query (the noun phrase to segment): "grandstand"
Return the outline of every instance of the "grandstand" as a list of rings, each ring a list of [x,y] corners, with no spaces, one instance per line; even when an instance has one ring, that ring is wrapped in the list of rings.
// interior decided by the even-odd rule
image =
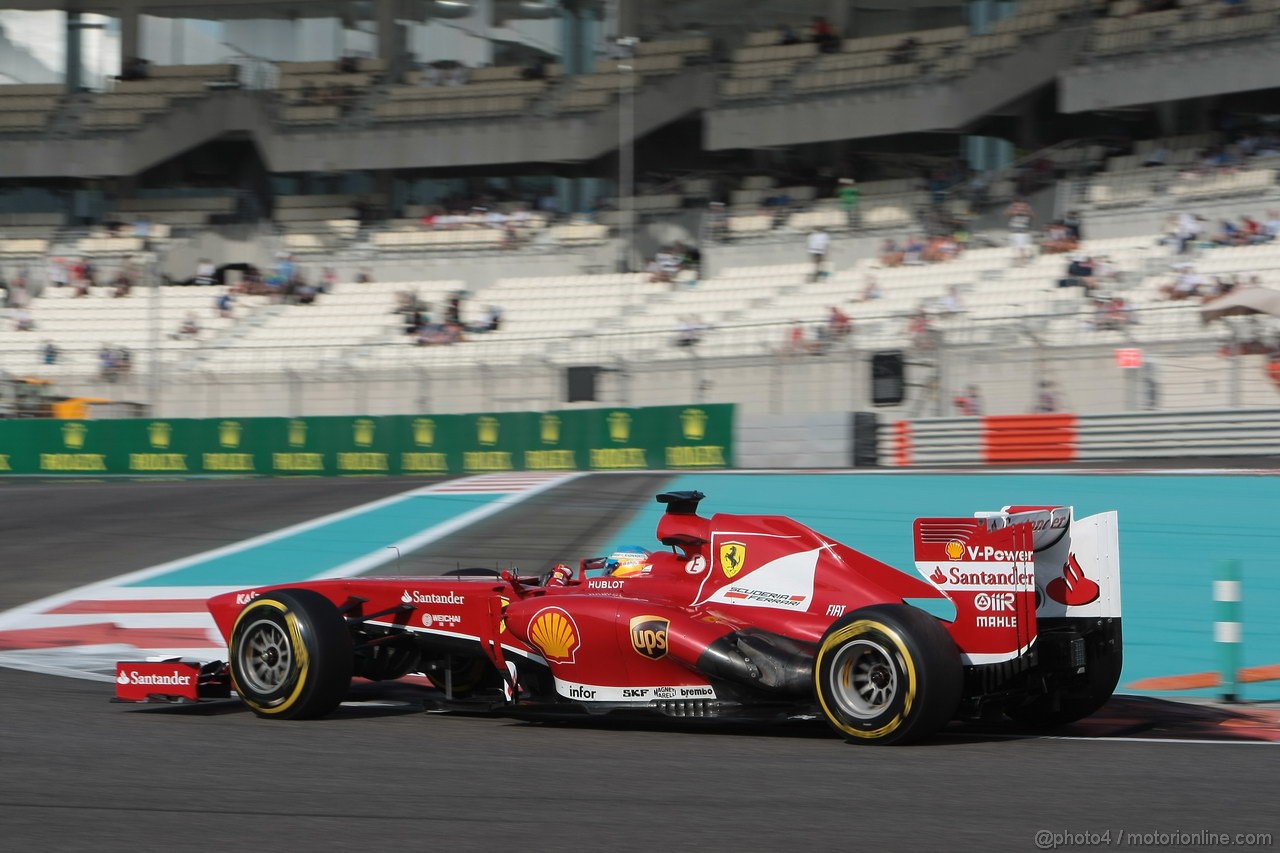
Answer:
[[[889,349],[909,353],[911,394],[889,414],[947,414],[960,387],[979,384],[990,411],[1027,412],[1039,379],[1056,381],[1073,411],[1272,404],[1276,392],[1262,367],[1279,341],[1268,317],[1201,322],[1198,299],[1169,299],[1163,289],[1187,271],[1280,288],[1280,245],[1261,232],[1251,240],[1220,239],[1221,221],[1277,223],[1280,139],[1267,107],[1271,87],[1244,75],[1235,91],[1214,68],[1272,45],[1280,2],[1250,0],[1241,13],[1206,0],[1164,3],[1051,0],[886,9],[851,2],[830,37],[812,23],[830,4],[800,4],[782,21],[715,2],[700,16],[672,0],[652,19],[632,0],[609,0],[600,32],[584,30],[565,4],[537,35],[512,36],[495,18],[487,41],[457,39],[423,3],[397,25],[388,2],[370,3],[364,28],[309,8],[306,25],[341,49],[297,45],[287,7],[263,3],[251,18],[139,0],[141,15],[201,19],[190,53],[139,66],[130,60],[162,49],[144,21],[119,19],[118,72],[55,83],[35,79],[0,85],[0,266],[9,294],[0,334],[0,370],[47,377],[75,392],[152,402],[161,413],[409,411],[426,404],[442,412],[558,404],[567,367],[598,367],[601,400],[642,404],[678,398],[741,402],[748,412],[823,412],[868,406],[870,355]],[[1023,196],[1032,202],[1037,243],[1070,211],[1085,236],[1068,254],[1038,253],[1024,264],[1006,246],[1005,206]],[[1208,64],[1215,101],[1199,82],[1169,75],[1154,99],[1142,74],[1192,55]],[[1102,258],[1114,272],[1092,290],[1059,286],[1074,255]],[[461,298],[460,330],[406,334],[406,297],[440,327],[450,298]],[[211,21],[255,48],[233,56],[198,39]],[[821,275],[806,254],[806,236],[820,230],[833,238]],[[1142,349],[1146,365],[1135,373],[1114,367],[1116,349]],[[58,279],[83,258],[98,270],[92,284]],[[103,350],[128,349],[130,371],[104,371]],[[159,286],[190,279],[207,257],[221,283]],[[1170,224],[1193,214],[1206,223],[1187,241]],[[852,324],[852,334],[831,332],[832,307]],[[947,260],[907,248],[936,239]],[[213,306],[230,289],[236,302],[226,315]],[[128,269],[129,293],[106,284]],[[478,330],[496,305],[499,328]],[[498,4],[503,15],[523,15],[520,4]],[[86,14],[121,15],[88,2]],[[199,332],[180,332],[192,313]]]

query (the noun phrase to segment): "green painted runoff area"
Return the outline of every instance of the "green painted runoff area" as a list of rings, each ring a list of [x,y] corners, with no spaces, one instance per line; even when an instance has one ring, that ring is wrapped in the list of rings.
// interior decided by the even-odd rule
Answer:
[[[901,569],[913,572],[912,521],[919,516],[964,516],[1013,504],[1073,504],[1078,516],[1117,509],[1120,524],[1125,660],[1121,686],[1148,677],[1216,671],[1219,658],[1213,639],[1214,605],[1212,588],[1225,560],[1239,560],[1243,568],[1243,666],[1280,665],[1280,523],[1280,478],[1268,475],[1043,473],[1029,474],[766,474],[712,472],[675,476],[665,489],[698,489],[707,494],[701,512],[787,514],[827,535]],[[655,547],[654,533],[662,508],[657,502],[644,505],[616,537],[616,544]],[[1280,700],[1280,681],[1243,685],[1244,699]],[[1170,696],[1215,696],[1216,690],[1178,691]]]

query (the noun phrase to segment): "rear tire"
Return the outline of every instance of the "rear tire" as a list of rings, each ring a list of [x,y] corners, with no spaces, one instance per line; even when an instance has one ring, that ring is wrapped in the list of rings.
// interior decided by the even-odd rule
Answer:
[[[324,596],[307,588],[271,592],[252,600],[238,615],[230,639],[230,668],[234,688],[244,702],[259,716],[280,719],[299,719],[323,716],[336,708],[349,690],[353,669],[352,641],[345,622],[337,608]]]
[[[910,743],[934,734],[954,716],[962,693],[963,675],[958,650],[943,625],[928,613],[906,605],[876,605],[856,610],[833,624],[821,639],[814,665],[815,691],[828,723],[851,743],[888,745]]]

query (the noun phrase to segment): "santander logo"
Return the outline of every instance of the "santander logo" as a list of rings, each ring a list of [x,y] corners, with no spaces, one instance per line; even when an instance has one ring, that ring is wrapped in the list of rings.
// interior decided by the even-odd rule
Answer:
[[[940,567],[935,567],[934,572],[930,575],[930,579],[936,584],[940,585],[946,583],[947,577],[943,572]]]
[[[129,676],[123,671],[121,671],[118,676],[116,680],[118,684],[127,685],[131,683]]]
[[[1098,583],[1086,577],[1074,554],[1070,554],[1063,568],[1063,577],[1057,578],[1050,582],[1046,589],[1047,595],[1056,602],[1069,606],[1081,606],[1091,603],[1099,598],[1100,590]]]

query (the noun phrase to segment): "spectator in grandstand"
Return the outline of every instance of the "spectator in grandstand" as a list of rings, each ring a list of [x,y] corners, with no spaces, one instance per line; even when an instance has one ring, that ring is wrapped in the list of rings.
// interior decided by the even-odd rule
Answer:
[[[1170,157],[1170,152],[1163,140],[1156,142],[1155,146],[1151,149],[1143,159],[1142,164],[1143,167],[1157,167],[1167,165]]]
[[[1209,239],[1216,245],[1221,246],[1238,246],[1243,245],[1247,242],[1247,238],[1241,229],[1229,220],[1225,219],[1220,221],[1219,232]]]
[[[233,305],[234,303],[234,298],[228,288],[216,297],[215,302],[215,309],[219,317],[225,319],[231,319],[234,315]]]
[[[1055,383],[1051,380],[1043,379],[1038,382],[1038,390],[1036,402],[1034,409],[1035,413],[1051,413],[1059,411],[1059,401]]]
[[[502,316],[502,307],[490,304],[477,321],[464,326],[464,330],[468,332],[481,333],[500,330]]]
[[[692,314],[680,317],[677,327],[677,334],[674,342],[677,347],[691,348],[696,346],[702,339],[707,327],[697,315]]]
[[[822,16],[814,16],[812,20],[812,39],[821,53],[838,53],[840,48],[840,40],[831,24]]]
[[[191,339],[198,338],[201,330],[199,322],[196,316],[193,312],[187,312],[182,323],[176,333],[171,336],[176,339]]]
[[[1066,271],[1066,277],[1058,281],[1058,287],[1081,287],[1089,294],[1098,286],[1095,279],[1095,268],[1093,259],[1081,254],[1071,256]]]
[[[892,49],[888,56],[888,60],[890,64],[907,64],[917,61],[919,48],[921,44],[918,38],[913,36],[906,38]]]
[[[324,267],[322,273],[320,287],[319,289],[321,293],[330,293],[334,292],[337,286],[337,275],[335,270],[331,267]]]
[[[1249,12],[1247,0],[1221,0],[1220,5],[1220,17],[1231,17],[1246,14]]]
[[[864,279],[864,285],[861,294],[861,301],[867,301],[882,298],[883,292],[877,279],[872,274],[867,274]]]
[[[67,264],[64,258],[59,257],[55,257],[50,259],[48,267],[48,280],[50,285],[54,287],[62,287],[67,285],[69,281],[69,273]]]
[[[879,256],[881,266],[886,267],[896,267],[902,265],[905,254],[893,238],[886,238],[882,243]]]
[[[1172,282],[1163,285],[1159,289],[1166,299],[1175,301],[1187,299],[1203,295],[1208,291],[1210,284],[1207,278],[1196,271],[1194,265],[1186,262],[1175,267],[1177,274]]]
[[[786,347],[787,352],[796,354],[810,352],[810,344],[807,338],[805,327],[797,320],[793,320],[787,332]]]
[[[127,297],[131,292],[136,274],[136,268],[132,259],[126,259],[125,263],[118,269],[113,279],[109,282],[109,286],[113,288],[113,298],[119,298]]]
[[[799,44],[802,40],[795,28],[789,23],[784,23],[780,28],[780,37],[779,44],[785,46]]]
[[[811,281],[819,281],[825,274],[824,265],[830,245],[830,235],[821,227],[811,232],[807,239],[807,246],[809,257],[813,264],[813,270],[811,276]]]
[[[1045,254],[1049,254],[1073,252],[1078,249],[1079,243],[1065,223],[1059,221],[1050,224],[1040,245],[1040,251]]]
[[[143,80],[148,79],[150,62],[140,57],[129,57],[122,64],[122,70],[117,79],[124,81]]]
[[[358,283],[371,283],[374,281],[371,270],[367,267],[363,267],[357,274],[355,281]]]
[[[860,193],[855,180],[851,178],[840,178],[839,183],[838,196],[841,209],[844,213],[847,227],[856,228],[857,209]]]
[[[461,325],[462,301],[462,297],[461,293],[454,293],[447,300],[444,316],[445,325],[450,324]]]
[[[538,55],[531,64],[522,69],[521,74],[522,79],[529,80],[543,80],[547,79],[547,61],[544,56]]]
[[[14,331],[20,332],[33,331],[35,327],[35,322],[30,310],[24,306],[13,310],[12,316]]]
[[[924,253],[927,245],[923,236],[917,234],[909,237],[903,249],[903,259],[902,263],[906,265],[920,265],[925,263]]]
[[[30,292],[25,281],[21,276],[16,276],[13,282],[11,282],[7,290],[7,294],[6,303],[7,307],[15,309],[24,309],[29,307],[31,298]]]
[[[1095,312],[1092,322],[1092,327],[1096,330],[1120,330],[1138,321],[1131,305],[1121,295],[1099,300],[1095,303]]]
[[[828,316],[826,326],[827,334],[831,340],[839,340],[847,337],[853,332],[853,324],[851,318],[836,306],[832,305],[828,309]]]
[[[1030,229],[1033,221],[1033,212],[1029,205],[1022,199],[1018,199],[1009,205],[1005,212],[1008,221],[1009,237],[1009,244],[1015,254],[1015,264],[1020,265],[1024,264],[1031,259],[1032,254]]]
[[[928,313],[926,305],[922,302],[911,317],[907,325],[907,333],[911,341],[912,346],[920,350],[932,350],[936,348],[938,341],[938,333],[933,325],[932,320]]]
[[[983,401],[977,385],[969,384],[964,392],[953,398],[953,405],[958,415],[965,416],[979,416],[983,414]]]
[[[46,340],[40,350],[40,359],[41,363],[48,365],[56,364],[60,355],[60,350],[54,342],[50,340]]]
[[[1066,216],[1062,219],[1062,223],[1068,230],[1070,238],[1078,242],[1083,241],[1082,230],[1082,224],[1079,212],[1075,210],[1067,211]]]
[[[335,70],[339,73],[357,73],[359,70],[359,63],[358,58],[352,55],[346,54],[341,57],[337,60]]]
[[[647,266],[650,283],[672,283],[679,269],[679,259],[664,246],[656,253]]]
[[[952,285],[948,287],[946,294],[938,299],[936,304],[939,311],[948,314],[953,314],[962,313],[967,310],[964,305],[957,285]]]

